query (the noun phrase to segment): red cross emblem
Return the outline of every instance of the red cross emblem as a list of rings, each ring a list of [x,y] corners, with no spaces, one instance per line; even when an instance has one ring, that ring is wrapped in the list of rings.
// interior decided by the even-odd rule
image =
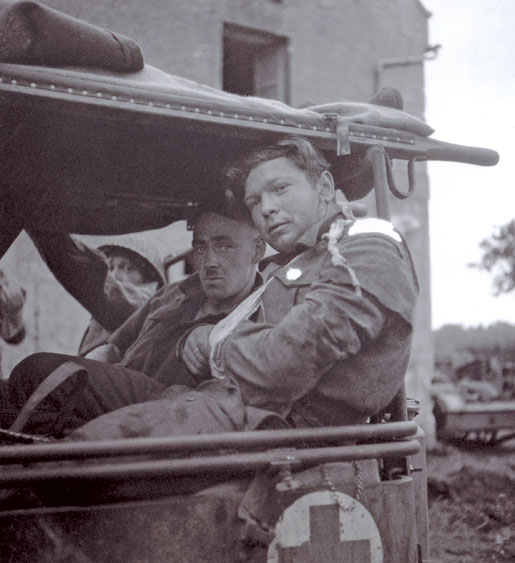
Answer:
[[[370,546],[370,540],[353,540],[341,542],[340,537],[339,505],[314,506],[310,506],[310,541],[299,546],[291,547],[281,547],[279,551],[279,563],[297,563],[334,562],[344,561],[348,563],[371,563]]]
[[[380,533],[372,516],[365,506],[345,493],[325,490],[312,492],[297,498],[282,514],[275,527],[275,537],[268,549],[267,563],[383,563],[383,547]]]

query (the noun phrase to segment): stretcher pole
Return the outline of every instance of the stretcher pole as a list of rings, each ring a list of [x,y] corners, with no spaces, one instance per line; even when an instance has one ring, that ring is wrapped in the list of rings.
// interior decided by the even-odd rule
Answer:
[[[374,184],[374,189],[377,217],[390,221],[391,217],[389,198],[389,183],[387,171],[388,161],[388,155],[385,149],[382,145],[378,144],[372,146],[367,149],[367,156],[372,165]],[[405,387],[403,383],[392,401],[388,406],[386,410],[390,415],[392,421],[403,421],[408,420]]]

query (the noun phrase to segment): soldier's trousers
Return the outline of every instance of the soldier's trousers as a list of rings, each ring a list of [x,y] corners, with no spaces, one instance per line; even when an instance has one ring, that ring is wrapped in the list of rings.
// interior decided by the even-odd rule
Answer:
[[[243,430],[245,425],[245,411],[239,387],[230,381],[208,380],[194,390],[183,385],[167,386],[143,374],[126,368],[118,364],[108,364],[79,357],[50,353],[38,353],[27,357],[15,367],[9,379],[9,399],[15,410],[20,410],[36,388],[46,377],[65,362],[70,360],[83,367],[87,373],[87,384],[78,390],[73,376],[54,390],[35,408],[22,431],[37,434],[55,434],[54,430],[63,410],[67,411],[66,420],[60,420],[60,434],[65,435],[80,427],[70,438],[75,439],[108,439],[153,436],[174,436]],[[74,407],[65,409],[72,402]]]
[[[55,389],[33,409],[22,431],[37,434],[45,434],[52,433],[56,420],[65,407],[73,406],[65,410],[69,412],[67,421],[61,421],[61,426],[69,431],[103,414],[131,404],[155,398],[164,390],[165,385],[143,374],[126,368],[117,364],[109,364],[79,357],[52,353],[37,353],[29,356],[16,365],[8,379],[8,399],[13,412],[19,411],[43,380],[65,362],[72,361],[85,369],[87,374],[87,384],[78,389],[76,377],[71,376]]]

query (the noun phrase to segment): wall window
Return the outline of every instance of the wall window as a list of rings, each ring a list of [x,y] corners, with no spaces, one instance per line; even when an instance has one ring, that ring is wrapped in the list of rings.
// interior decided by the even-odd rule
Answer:
[[[223,90],[242,95],[251,95],[289,102],[289,84],[288,61],[287,39],[268,33],[230,24],[224,24],[223,75]]]

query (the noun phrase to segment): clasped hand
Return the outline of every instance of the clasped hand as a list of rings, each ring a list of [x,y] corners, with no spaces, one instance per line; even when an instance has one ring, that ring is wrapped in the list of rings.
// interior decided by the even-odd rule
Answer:
[[[209,336],[214,325],[207,324],[197,327],[190,333],[185,341],[182,353],[182,358],[189,371],[195,375],[204,375],[209,373],[209,359],[211,350],[211,346],[209,342]]]

